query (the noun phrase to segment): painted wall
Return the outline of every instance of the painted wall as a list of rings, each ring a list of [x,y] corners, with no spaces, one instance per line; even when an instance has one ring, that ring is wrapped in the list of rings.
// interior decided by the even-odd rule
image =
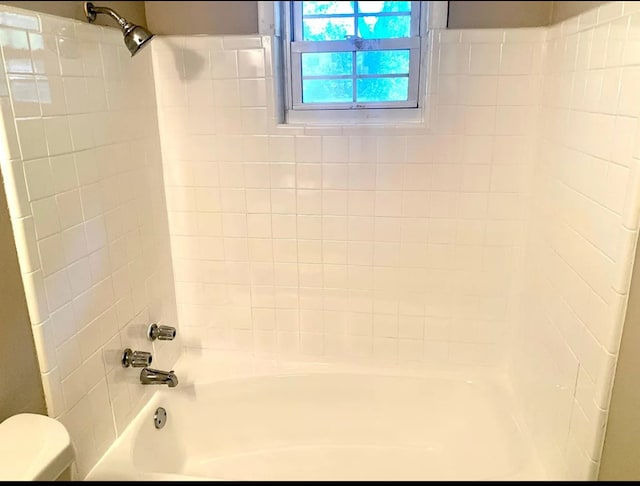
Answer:
[[[3,1],[1,4],[63,17],[87,22],[83,12],[83,0],[76,1]],[[128,21],[139,25],[146,26],[145,7],[145,1],[110,1],[94,0],[93,4],[103,7],[108,7],[112,9],[121,16],[127,19]],[[117,22],[107,15],[98,15],[95,24],[98,25],[117,27]]]
[[[0,422],[15,414],[24,412],[46,414],[45,403],[31,327],[21,278],[13,235],[3,186],[0,184],[0,276],[0,329],[2,336],[0,340],[0,409]],[[5,97],[0,98],[0,103],[5,107],[9,106],[4,80],[0,80],[4,88]]]
[[[550,23],[553,2],[547,1],[449,1],[449,9],[448,28],[454,29],[471,28],[504,28],[546,26]]]
[[[1,7],[0,35],[3,60],[1,76],[7,97],[2,119],[4,130],[0,155],[10,214],[16,240],[21,273],[38,356],[48,414],[60,420],[69,430],[76,453],[77,475],[82,478],[127,425],[153,391],[139,383],[139,370],[124,369],[119,362],[125,347],[153,352],[154,366],[170,369],[181,352],[180,340],[152,343],[146,339],[146,326],[155,321],[175,325],[177,321],[162,174],[151,51],[146,49],[132,58],[123,43],[120,30],[9,7]]]
[[[551,24],[555,24],[588,11],[608,2],[602,1],[554,1],[551,16]]]
[[[595,8],[607,2],[597,1],[455,1],[449,1],[449,28],[495,28],[544,26],[557,23]]]
[[[147,22],[150,30],[157,34],[173,35],[194,34],[254,34],[258,32],[258,22],[257,3],[252,1],[145,1]]]

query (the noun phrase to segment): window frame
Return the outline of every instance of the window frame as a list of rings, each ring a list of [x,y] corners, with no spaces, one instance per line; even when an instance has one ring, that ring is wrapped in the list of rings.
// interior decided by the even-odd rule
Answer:
[[[424,76],[422,65],[423,7],[421,1],[411,1],[410,37],[383,39],[363,39],[355,36],[344,40],[318,41],[303,41],[302,36],[302,1],[283,2],[285,45],[285,74],[287,112],[303,113],[307,111],[348,112],[366,111],[375,112],[394,109],[421,109],[420,87]],[[354,65],[358,52],[375,50],[380,51],[397,49],[409,50],[410,54],[408,81],[408,99],[404,101],[324,103],[302,103],[302,73],[301,64],[302,54],[306,52],[351,52]],[[360,78],[386,76],[358,76],[354,68],[350,76],[354,81],[354,96],[356,88],[355,81]],[[359,14],[356,7],[354,15],[345,15],[354,19],[357,25]],[[383,13],[377,16],[391,16]]]

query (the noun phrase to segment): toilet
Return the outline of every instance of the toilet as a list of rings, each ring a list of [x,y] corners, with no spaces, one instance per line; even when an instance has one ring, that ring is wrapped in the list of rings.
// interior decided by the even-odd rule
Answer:
[[[69,434],[64,425],[55,419],[44,415],[28,413],[22,413],[10,417],[0,424],[0,481],[7,481],[41,481],[70,480],[71,465],[74,459],[74,454]]]

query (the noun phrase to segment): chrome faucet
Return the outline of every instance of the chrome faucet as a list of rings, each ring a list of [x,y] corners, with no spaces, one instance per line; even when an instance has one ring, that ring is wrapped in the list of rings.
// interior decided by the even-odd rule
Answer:
[[[176,387],[178,384],[178,379],[173,370],[168,372],[146,367],[141,370],[140,376],[140,380],[142,384],[158,384],[162,385],[165,384],[171,387]]]

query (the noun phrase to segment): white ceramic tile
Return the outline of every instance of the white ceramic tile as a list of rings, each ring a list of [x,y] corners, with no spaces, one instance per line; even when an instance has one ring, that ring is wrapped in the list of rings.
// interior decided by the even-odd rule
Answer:
[[[57,211],[61,229],[66,229],[79,224],[83,221],[82,209],[79,192],[78,190],[67,191],[56,196]]]
[[[47,156],[46,136],[45,135],[44,124],[42,119],[23,119],[16,121],[16,124],[22,157],[24,161]]]
[[[64,412],[64,400],[62,392],[61,381],[59,370],[56,368],[47,373],[43,373],[42,375],[43,388],[45,396],[45,401],[47,406],[47,410],[50,416],[57,417]]]
[[[55,76],[37,76],[36,80],[41,111],[43,116],[66,115],[66,104],[63,81],[61,77]]]
[[[71,137],[69,128],[66,117],[55,117],[51,118],[43,118],[48,151],[50,156],[71,152]]]
[[[238,60],[238,73],[240,78],[249,78],[264,77],[265,75],[264,51],[261,49],[249,49],[247,50],[240,50],[237,52]]]
[[[72,304],[66,304],[50,314],[50,319],[53,330],[55,347],[59,347],[63,343],[74,336],[77,331],[76,321]]]
[[[47,310],[48,306],[42,273],[39,269],[35,271],[27,274],[22,275],[29,316],[33,325],[41,324],[47,317]]]
[[[35,117],[40,116],[41,112],[37,81],[35,76],[25,75],[8,75],[9,91],[10,91],[13,110],[16,117],[24,118],[29,117]]]
[[[223,36],[223,47],[225,50],[240,49],[249,49],[258,48],[262,47],[262,40],[260,36]]]
[[[83,76],[83,71],[80,42],[72,36],[58,36],[57,39],[58,52],[60,61],[61,74],[64,76]]]
[[[55,36],[48,34],[42,34],[34,32],[29,32],[28,35],[32,61],[34,72],[39,74],[56,75],[60,74],[59,61]]]
[[[64,77],[63,82],[66,104],[68,114],[87,113],[89,102],[87,85],[84,77]]]
[[[75,165],[73,157],[69,154],[49,158],[53,176],[51,182],[57,194],[76,188],[78,184]]]
[[[500,65],[500,73],[507,75],[521,75],[530,74],[532,69],[534,45],[508,44],[504,44],[502,47]]]
[[[91,287],[92,282],[89,259],[85,257],[78,260],[67,267],[67,271],[69,279],[69,284],[74,295],[78,295],[87,290]]]
[[[240,99],[240,106],[262,107],[266,105],[266,84],[264,79],[239,79]]]
[[[74,151],[79,151],[95,147],[94,146],[94,139],[92,129],[92,119],[87,115],[73,115],[68,117],[68,121],[71,133],[71,138]]]
[[[51,183],[53,177],[48,157],[27,162],[24,165],[24,169],[29,199],[32,201],[46,197],[54,194],[54,189]]]
[[[70,301],[72,296],[68,278],[67,271],[64,269],[44,278],[44,285],[50,312],[54,311]]]
[[[221,51],[211,52],[211,66],[213,79],[233,79],[238,77],[238,59],[237,52],[233,50]]]
[[[471,45],[469,72],[472,74],[498,74],[500,68],[501,52],[501,45],[496,43],[497,44],[475,44]]]
[[[52,326],[49,320],[32,327],[35,346],[41,373],[50,373],[56,366],[57,362],[53,336]]]
[[[11,29],[3,28],[0,33],[1,37],[0,41],[5,61],[5,68],[6,72],[15,73],[33,73],[33,67],[31,62],[31,58],[27,33],[23,30]]]
[[[41,267],[43,276],[45,277],[63,268],[66,264],[62,238],[58,233],[51,236],[40,240],[37,243],[41,261]]]
[[[58,212],[55,199],[54,197],[48,197],[43,199],[38,200],[31,203],[33,217],[36,233],[38,240],[58,232],[60,229],[60,224],[58,216]]]

